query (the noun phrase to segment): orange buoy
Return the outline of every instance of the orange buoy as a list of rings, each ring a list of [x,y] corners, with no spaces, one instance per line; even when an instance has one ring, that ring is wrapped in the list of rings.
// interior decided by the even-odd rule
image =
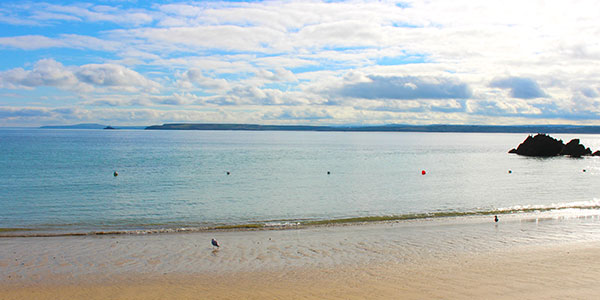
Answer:
[[[422,170],[421,173],[422,175],[426,175],[426,171],[424,170]]]

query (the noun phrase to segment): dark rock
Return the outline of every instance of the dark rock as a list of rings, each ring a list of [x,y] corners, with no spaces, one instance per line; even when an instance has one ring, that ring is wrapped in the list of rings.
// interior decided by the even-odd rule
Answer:
[[[579,139],[574,139],[567,143],[563,149],[560,154],[563,155],[568,155],[574,157],[580,157],[586,155],[591,155],[592,153],[590,149],[585,147],[581,144]]]
[[[591,155],[596,156],[600,156],[600,150],[596,151]]]
[[[538,134],[534,136],[528,136],[525,141],[518,146],[516,150],[516,154],[525,156],[546,157],[556,156],[560,154],[564,146],[563,142],[561,140],[557,140],[547,135],[543,134]]]
[[[565,145],[562,141],[553,138],[545,134],[538,134],[534,136],[528,136],[524,142],[523,142],[515,149],[510,150],[509,153],[515,153],[519,155],[539,157],[548,157],[562,155],[568,155],[574,157],[579,157],[593,154],[590,149],[581,144],[579,139],[574,139]],[[600,151],[596,151],[594,155],[600,156]]]

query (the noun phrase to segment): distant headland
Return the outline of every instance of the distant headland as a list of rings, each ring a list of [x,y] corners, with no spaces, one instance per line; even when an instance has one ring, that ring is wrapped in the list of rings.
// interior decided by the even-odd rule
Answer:
[[[329,131],[352,132],[457,132],[524,133],[579,133],[600,134],[600,126],[551,125],[517,125],[513,126],[481,125],[392,125],[370,126],[320,126],[298,125],[272,125],[238,124],[200,123],[170,123],[172,124],[155,125],[146,127],[145,130],[234,130],[257,131]]]
[[[145,126],[115,126],[105,125],[93,123],[81,123],[83,124],[65,125],[54,125],[42,126],[39,128],[46,129],[144,129],[147,127]]]
[[[106,127],[106,125],[97,124],[95,123],[81,123],[83,124],[67,125],[54,125],[42,126],[39,128],[46,129],[102,129]]]

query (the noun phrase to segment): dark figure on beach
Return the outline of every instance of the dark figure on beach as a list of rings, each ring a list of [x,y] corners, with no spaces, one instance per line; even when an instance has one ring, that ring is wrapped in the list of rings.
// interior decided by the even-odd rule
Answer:
[[[217,241],[216,239],[215,241],[214,237],[211,241],[212,246],[219,248],[220,247]]]
[[[494,221],[496,222],[500,221],[499,220],[497,216],[494,216]]]

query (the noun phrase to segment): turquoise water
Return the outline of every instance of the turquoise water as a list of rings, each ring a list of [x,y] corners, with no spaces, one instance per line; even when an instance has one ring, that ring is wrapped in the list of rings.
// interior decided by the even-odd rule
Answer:
[[[306,221],[375,216],[409,216],[413,214],[439,214],[482,213],[572,207],[596,210],[600,207],[600,157],[536,159],[507,154],[508,150],[516,146],[526,138],[525,134],[443,133],[189,131],[0,129],[0,228],[62,232],[213,227],[223,225],[252,224],[280,225]],[[594,151],[600,149],[600,135],[552,135],[567,141],[575,136]]]

